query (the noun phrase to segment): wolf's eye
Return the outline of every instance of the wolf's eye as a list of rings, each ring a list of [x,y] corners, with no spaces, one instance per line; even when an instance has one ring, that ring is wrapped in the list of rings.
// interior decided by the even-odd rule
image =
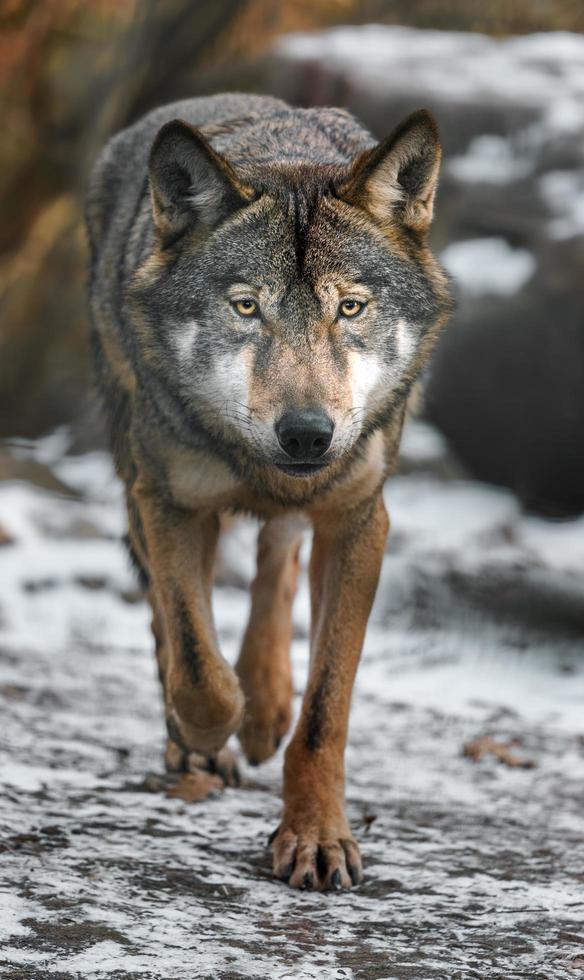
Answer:
[[[339,316],[347,318],[353,318],[360,314],[366,306],[365,302],[354,299],[344,299],[339,306]]]
[[[235,311],[242,317],[249,317],[256,316],[258,312],[258,304],[253,300],[248,298],[245,298],[235,301],[231,304]]]

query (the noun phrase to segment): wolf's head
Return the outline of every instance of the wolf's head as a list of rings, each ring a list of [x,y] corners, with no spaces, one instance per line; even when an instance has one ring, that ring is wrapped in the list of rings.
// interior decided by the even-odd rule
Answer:
[[[350,163],[307,162],[296,155],[272,163],[255,154],[235,163],[217,152],[199,131],[178,120],[166,124],[158,134],[150,156],[150,182],[155,231],[154,252],[135,277],[132,295],[140,326],[139,339],[145,357],[173,391],[185,415],[207,431],[227,457],[233,452],[240,465],[277,467],[289,476],[312,477],[333,462],[336,470],[375,429],[387,423],[402,405],[448,310],[447,280],[426,246],[440,162],[440,147],[435,123],[429,112],[419,111],[403,122],[387,140],[358,154]]]

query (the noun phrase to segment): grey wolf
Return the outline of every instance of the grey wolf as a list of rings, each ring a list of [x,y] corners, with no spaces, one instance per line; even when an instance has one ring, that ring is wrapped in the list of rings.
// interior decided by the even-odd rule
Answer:
[[[221,95],[171,104],[151,113],[109,141],[93,170],[86,209],[91,251],[90,298],[93,354],[117,470],[126,488],[130,548],[150,603],[168,733],[166,764],[172,770],[200,764],[228,776],[232,770],[224,743],[235,732],[250,763],[270,758],[290,725],[292,691],[289,651],[300,542],[306,521],[313,527],[310,581],[312,611],[310,672],[298,724],[285,753],[282,818],[271,842],[274,874],[296,888],[345,889],[362,879],[361,858],[345,814],[344,755],[352,688],[389,529],[381,489],[396,460],[408,396],[449,313],[448,280],[426,244],[441,158],[436,124],[428,111],[415,112],[379,144],[348,112],[330,108],[296,109],[268,96]],[[253,513],[261,523],[250,619],[235,670],[221,657],[211,612],[214,556],[224,514]]]

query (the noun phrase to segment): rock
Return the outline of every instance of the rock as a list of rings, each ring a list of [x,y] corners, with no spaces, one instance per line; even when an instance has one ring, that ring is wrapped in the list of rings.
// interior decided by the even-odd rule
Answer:
[[[539,249],[537,273],[512,297],[490,294],[472,298],[463,294],[457,317],[439,345],[432,365],[426,396],[426,409],[474,476],[511,487],[527,508],[551,514],[577,513],[584,505],[584,455],[582,448],[584,425],[584,283],[580,272],[584,258],[584,237],[574,242],[551,242]]]

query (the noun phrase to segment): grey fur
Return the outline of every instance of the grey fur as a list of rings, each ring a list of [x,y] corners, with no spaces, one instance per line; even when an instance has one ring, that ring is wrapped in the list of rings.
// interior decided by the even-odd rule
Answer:
[[[346,214],[336,206],[355,161],[376,145],[372,137],[348,113],[338,109],[294,109],[277,99],[243,95],[223,95],[185,101],[158,109],[110,140],[93,170],[87,204],[87,221],[91,243],[91,302],[96,369],[110,423],[117,466],[126,479],[132,479],[130,436],[164,488],[166,474],[152,435],[223,458],[235,475],[268,496],[272,493],[265,472],[282,461],[270,422],[260,422],[216,383],[214,390],[209,380],[222,362],[228,367],[243,347],[249,350],[255,376],[278,388],[278,411],[309,397],[316,402],[331,396],[313,364],[322,348],[322,305],[314,290],[315,283],[339,274],[369,289],[375,311],[365,334],[351,321],[327,343],[326,356],[340,378],[350,352],[362,353],[396,377],[385,401],[360,412],[359,423],[342,421],[330,458],[344,457],[348,468],[374,430],[401,416],[405,400],[425,356],[425,339],[448,309],[448,295],[440,272],[428,268],[427,254],[414,234],[403,228],[400,249],[392,249],[361,207]],[[194,150],[166,146],[159,130],[175,118],[197,127],[234,171],[241,186],[241,195]],[[224,296],[237,283],[251,284],[266,293],[270,320],[255,325],[236,321]],[[150,189],[172,234],[166,236],[159,272],[144,279],[141,273],[156,247]],[[311,379],[310,393],[297,391],[297,371],[284,378],[277,374],[280,353],[286,349]],[[415,333],[412,356],[402,370],[397,339],[400,321]],[[114,343],[136,381],[131,395],[107,352]],[[408,159],[408,182],[415,185],[417,180]]]

